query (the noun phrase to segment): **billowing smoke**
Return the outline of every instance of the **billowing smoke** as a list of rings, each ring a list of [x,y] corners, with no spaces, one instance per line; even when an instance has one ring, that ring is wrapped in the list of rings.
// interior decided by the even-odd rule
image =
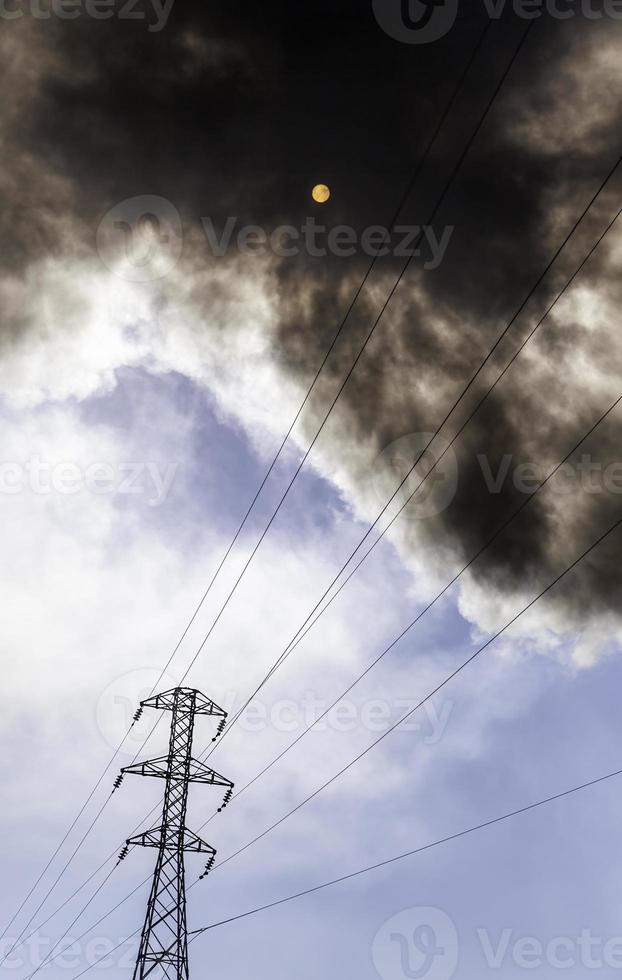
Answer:
[[[0,379],[5,397],[17,403],[91,394],[127,365],[179,372],[211,387],[228,413],[272,436],[281,431],[318,366],[372,258],[361,245],[372,226],[386,226],[485,24],[484,9],[473,3],[446,37],[432,45],[407,45],[386,36],[365,3],[253,6],[243,13],[230,4],[177,2],[164,29],[150,33],[144,22],[20,19],[7,24],[1,40],[4,88],[19,92],[0,109],[5,153],[1,170],[4,258],[0,288],[6,363]],[[430,220],[443,185],[527,24],[508,11],[492,24],[473,69],[404,209],[388,255],[380,257],[333,353],[297,438],[308,443],[405,262],[398,247],[416,225],[422,241],[312,456],[319,471],[337,483],[358,518],[373,520],[540,275],[619,155],[621,40],[604,20],[538,21],[441,210]],[[472,556],[620,394],[620,235],[617,224],[441,462],[437,472],[391,529],[390,538],[426,596]],[[482,630],[494,628],[521,598],[538,591],[612,523],[619,511],[622,482],[615,411],[461,581],[460,609]],[[555,592],[530,636],[557,650],[572,632],[576,659],[587,663],[616,636],[619,586],[615,534]],[[184,253],[154,281],[116,280],[97,252],[98,228],[115,204],[138,197],[166,199],[180,215]],[[514,325],[417,470],[422,474],[446,445],[617,212],[622,182],[616,172],[545,282]],[[311,203],[308,190],[320,178],[332,188],[331,202],[321,208]],[[328,233],[342,224],[353,254],[337,254]],[[256,225],[254,246],[237,232]],[[313,247],[303,230],[315,221]],[[280,252],[284,233],[295,254]]]

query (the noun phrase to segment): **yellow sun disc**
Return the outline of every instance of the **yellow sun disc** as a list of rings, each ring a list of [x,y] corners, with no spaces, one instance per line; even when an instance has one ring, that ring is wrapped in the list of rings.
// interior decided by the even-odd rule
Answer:
[[[329,200],[331,192],[329,187],[324,184],[316,184],[312,190],[312,198],[317,203],[324,204]]]

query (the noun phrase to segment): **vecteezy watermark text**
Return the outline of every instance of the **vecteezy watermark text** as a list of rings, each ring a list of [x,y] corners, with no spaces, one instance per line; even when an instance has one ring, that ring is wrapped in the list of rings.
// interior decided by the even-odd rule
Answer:
[[[420,260],[425,270],[437,270],[446,257],[455,229],[454,225],[441,226],[410,224],[387,226],[377,224],[358,229],[346,224],[330,225],[320,223],[314,216],[307,216],[299,226],[284,224],[273,227],[241,223],[237,216],[227,216],[216,220],[211,216],[203,216],[198,219],[208,251],[213,257],[220,258],[236,252],[245,256],[275,256],[284,260],[305,254],[313,258],[332,256],[348,258],[360,253],[373,258],[388,256]],[[120,202],[104,215],[98,225],[96,237],[98,252],[105,265],[118,277],[131,282],[155,281],[169,274],[183,255],[184,230],[179,212],[169,200],[156,195],[140,195]]]
[[[457,970],[461,945],[456,925],[444,910],[428,907],[404,909],[383,923],[372,941],[372,960],[382,980],[452,980]],[[516,968],[532,972],[541,969],[565,971],[580,967],[586,970],[622,970],[622,937],[602,938],[587,927],[572,935],[546,937],[521,934],[509,926],[495,931],[480,926],[467,944],[482,961],[482,966],[493,975],[499,975],[499,971]]]
[[[577,462],[569,461],[560,466],[547,482],[550,492],[565,495],[579,491],[590,494],[622,494],[622,461],[614,461],[607,463],[595,459],[589,454],[583,454]],[[517,492],[525,494],[534,493],[548,476],[549,471],[542,465],[531,462],[522,462],[516,463],[512,454],[505,454],[494,465],[485,454],[477,454],[477,460],[488,492],[494,495],[501,494],[509,481]]]
[[[460,0],[372,0],[373,11],[379,24],[388,35],[403,43],[416,44],[432,43],[447,35],[454,25],[458,14]],[[577,17],[592,21],[605,19],[622,20],[622,0],[481,0],[486,13],[492,20],[499,20],[509,8],[519,19],[532,20],[545,16],[564,21]],[[474,6],[474,0],[468,0],[468,6]]]
[[[376,734],[386,732],[418,704],[421,696],[383,698],[375,697],[358,700],[343,698],[333,708],[327,698],[307,689],[299,698],[283,698],[267,702],[257,696],[240,716],[237,725],[242,732],[253,735],[268,731],[295,735],[311,727],[316,731],[346,734],[362,731]],[[112,746],[118,745],[120,736],[131,728],[127,738],[126,750],[132,755],[149,733],[152,722],[146,715],[132,726],[133,715],[139,703],[153,693],[154,689],[164,689],[164,683],[174,686],[170,678],[162,678],[152,668],[138,668],[112,681],[101,694],[96,707],[96,723],[104,739]],[[452,699],[431,699],[401,725],[400,731],[416,734],[422,746],[436,746],[441,742],[453,717],[455,705]],[[234,715],[245,699],[243,692],[230,690],[223,693],[219,701],[230,717]]]
[[[444,437],[435,437],[433,433],[411,433],[396,439],[378,455],[370,467],[370,481],[378,500],[384,504],[389,496],[395,494],[395,504],[404,520],[419,521],[439,515],[451,506],[457,492],[460,474],[457,455]],[[477,466],[469,471],[472,485],[493,497],[511,492],[528,495],[534,494],[546,483],[547,493],[564,496],[580,493],[615,496],[622,495],[622,460],[603,461],[585,453],[556,467],[542,462],[520,460],[511,453],[493,457],[480,452],[475,458]]]
[[[49,962],[53,962],[55,968],[74,972],[82,966],[102,970],[113,968],[117,970],[128,971],[134,967],[136,959],[137,943],[134,937],[114,939],[108,936],[95,935],[85,939],[75,939],[68,934],[56,950],[56,939],[34,932],[21,941],[18,937],[5,937],[0,943],[0,956],[5,970],[23,971],[28,968],[38,970]]]
[[[52,18],[63,20],[73,20],[84,17],[96,20],[109,20],[114,18],[125,21],[137,21],[145,23],[148,31],[154,33],[159,32],[167,25],[175,0],[0,0],[0,19],[12,21],[28,16],[36,20],[48,20]]]
[[[239,718],[238,725],[242,731],[253,735],[268,729],[280,732],[294,734],[313,726],[314,730],[348,734],[359,730],[376,733],[388,731],[402,717],[413,710],[420,700],[415,697],[399,697],[388,699],[377,697],[358,702],[344,698],[329,711],[330,701],[307,690],[300,699],[279,699],[269,705],[256,699]],[[445,733],[454,709],[454,702],[449,699],[437,703],[430,701],[426,702],[420,715],[413,715],[400,726],[401,731],[419,734],[423,744],[429,746],[438,744]],[[237,699],[230,691],[222,703],[231,714]]]
[[[292,225],[280,225],[271,230],[255,225],[238,225],[238,217],[230,216],[218,231],[211,217],[202,217],[201,222],[208,245],[213,255],[221,257],[228,253],[233,245],[243,255],[265,255],[270,253],[282,258],[294,257],[304,252],[312,257],[324,257],[330,254],[339,257],[351,257],[359,251],[370,257],[381,257],[391,254],[396,257],[424,258],[423,267],[427,270],[439,268],[452,238],[455,226],[446,226],[438,232],[430,225],[397,225],[390,229],[381,225],[368,226],[359,232],[351,226],[343,224],[330,227],[319,223],[313,216],[307,217],[299,228]]]
[[[53,462],[45,460],[40,455],[34,455],[24,462],[10,461],[0,461],[0,495],[14,496],[23,493],[38,495],[73,495],[84,492],[96,495],[144,495],[149,506],[158,507],[165,501],[172,487],[178,468],[178,463],[132,462],[114,464],[99,461],[83,466],[71,461]]]

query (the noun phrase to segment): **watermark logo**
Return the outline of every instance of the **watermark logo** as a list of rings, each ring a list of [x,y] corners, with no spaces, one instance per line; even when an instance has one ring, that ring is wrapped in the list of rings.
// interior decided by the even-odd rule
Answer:
[[[458,0],[372,0],[373,11],[380,26],[388,35],[403,43],[422,44],[438,41],[453,28],[458,12]],[[547,16],[555,20],[565,21],[579,16],[590,21],[606,19],[622,20],[622,0],[481,0],[486,15],[492,20],[500,20],[508,9],[520,20],[532,20]]]
[[[405,481],[395,499],[395,506],[407,504],[402,517],[408,520],[429,519],[443,512],[453,500],[458,486],[458,466],[456,456],[448,441],[431,433],[411,433],[394,441],[381,452],[372,465],[371,477],[374,490],[379,502],[386,504],[387,497],[396,491],[400,484]]]
[[[455,23],[458,11],[458,0],[373,0],[373,10],[378,23],[388,35],[401,42],[412,44],[425,44],[439,40],[449,32]]]
[[[458,961],[458,936],[454,923],[444,911],[431,907],[417,907],[404,910],[386,921],[377,932],[372,945],[372,959],[375,967],[382,980],[451,980],[455,973]]]
[[[609,974],[622,969],[622,936],[606,938],[594,933],[590,927],[584,927],[577,933],[547,937],[523,934],[510,927],[492,930],[488,927],[478,927],[470,937],[469,947],[481,964],[479,975],[514,973],[515,969],[533,972],[538,970],[563,971],[580,968],[586,971],[602,970]],[[456,928],[451,918],[441,909],[417,907],[402,911],[385,922],[378,931],[372,943],[372,960],[382,980],[451,980],[457,969],[460,945]]]
[[[168,675],[160,676],[160,672],[152,668],[140,668],[131,671],[115,679],[102,693],[97,703],[95,713],[97,727],[104,739],[110,747],[117,749],[122,738],[127,732],[122,751],[132,757],[140,749],[148,736],[154,723],[153,717],[149,717],[150,712],[145,712],[137,723],[132,725],[133,716],[141,701],[158,692],[169,690],[175,687],[175,681]]]
[[[183,248],[183,230],[179,213],[173,204],[165,198],[155,195],[140,195],[122,201],[109,210],[99,224],[96,237],[97,248],[102,261],[114,274],[127,281],[134,282],[148,282],[163,278],[175,267],[181,256]]]

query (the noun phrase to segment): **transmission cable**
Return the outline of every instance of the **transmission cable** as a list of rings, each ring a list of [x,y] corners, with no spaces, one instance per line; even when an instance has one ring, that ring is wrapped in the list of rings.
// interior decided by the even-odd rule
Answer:
[[[214,630],[282,507],[299,474],[321,434],[336,404],[354,372],[374,333],[411,263],[413,255],[410,255],[402,267],[397,278],[364,340],[354,360],[344,378],[309,446],[301,460],[259,539],[253,549],[208,631],[180,681],[182,683],[196,662]],[[458,174],[489,114],[528,37],[536,22],[532,20],[524,31],[500,80],[497,84],[473,132],[467,141],[443,188],[442,192],[424,226],[430,226],[444,202]]]
[[[321,432],[336,402],[352,374],[364,350],[410,263],[412,257],[409,257],[374,324],[330,407],[328,412],[276,509],[237,581],[221,609],[180,683],[184,680],[203,648],[249,564],[268,531],[303,465]],[[531,22],[523,34],[509,64],[473,134],[469,140],[427,224],[432,222],[467,154],[484,122],[495,99],[520,52],[534,23]]]
[[[548,585],[502,627],[420,701],[355,757],[302,801],[257,836],[214,866],[214,870],[221,867],[262,839],[309,803],[340,778],[394,731],[473,662],[543,597],[550,591],[572,570],[622,524],[622,516]],[[391,644],[396,644],[407,634],[414,624],[413,620]]]
[[[412,260],[412,254],[404,264],[381,310],[367,334],[364,342],[343,381],[310,445],[305,453],[278,504],[244,566],[197,651],[180,679],[179,684],[184,682],[200,655],[259,548],[268,533],[323,429],[338,400],[354,371],[363,353]],[[462,151],[426,224],[430,225],[444,201],[457,175],[488,115],[504,83],[519,55],[535,22],[533,20],[522,33],[519,43],[513,53],[511,59],[487,104],[474,130]],[[472,54],[444,115],[448,114],[460,91],[463,82],[486,35],[489,25],[487,24]],[[422,159],[422,165],[433,146],[441,127],[441,121],[429,143]],[[149,735],[139,750],[138,755],[144,748],[150,736]]]
[[[152,688],[149,696],[154,693],[181,646],[211,590],[221,570],[244,528],[298,421],[304,410],[326,364],[339,339],[355,305],[375,267],[378,257],[378,253],[372,259],[342,319],[327,351],[289,427],[236,532],[173,651]],[[390,223],[391,227],[400,215],[427,161],[439,135],[461,92],[465,81],[490,29],[492,21],[488,20],[447,103],[406,188]],[[86,809],[117,757],[135,722],[126,731],[101,775],[50,858],[0,935],[3,938],[40,883]],[[139,751],[144,747],[160,722],[158,718]],[[295,475],[295,480],[308,456],[309,449]],[[286,492],[292,488],[293,480]]]
[[[190,932],[190,943],[195,941],[203,933],[290,902],[383,868],[443,845],[457,840],[566,798],[618,777],[622,774],[622,770],[618,770],[576,786],[564,791],[476,825],[374,864],[285,897]],[[71,979],[77,980],[117,951],[140,932],[140,928],[123,940],[109,952],[96,960]]]
[[[425,614],[451,587],[458,579],[479,557],[507,527],[531,502],[544,487],[622,401],[622,394],[613,403],[592,425],[579,441],[554,468],[536,489],[506,520],[470,560],[445,587],[418,615],[412,625],[419,621]],[[235,794],[232,799],[236,799],[270,769],[313,728],[360,682],[393,647],[387,647],[364,671],[314,722],[291,743],[268,765]],[[62,940],[89,905],[86,905],[58,941]],[[85,886],[110,859],[109,857],[78,890]],[[151,812],[137,827],[135,831],[159,808],[157,804]],[[200,826],[199,831],[203,830],[216,814],[214,814]],[[52,916],[40,924],[39,928],[49,920]],[[149,878],[140,884],[147,884]],[[54,914],[68,902],[65,902]]]
[[[347,576],[324,607],[315,615],[322,604],[374,529],[403,488],[455,409],[471,386],[500,342],[507,333],[543,281],[618,168],[622,160],[621,155],[614,166],[553,257],[540,277],[461,394],[420,453],[390,498],[297,631],[285,647],[253,692],[235,714],[227,726],[218,745],[210,749],[204,757],[208,758],[215,751],[255,697],[317,622],[376,547],[409,504],[418,491],[438,465],[491,394],[557,304],[575,280],[622,213],[620,208],[575,271],[511,358],[506,366],[480,399],[447,445],[387,525],[381,532],[363,557]]]
[[[444,844],[455,841],[479,831],[488,828],[598,785],[622,775],[622,769],[607,774],[541,800],[450,835],[368,866],[285,897],[190,932],[191,942],[203,933],[312,894],[422,853]]]
[[[309,726],[273,760],[233,796],[234,800],[253,784],[270,769],[335,707],[337,703],[353,689],[393,647],[393,644],[380,654],[352,684]],[[618,218],[622,209],[614,217],[583,260],[536,326],[532,330],[499,377],[477,405],[476,411],[511,365],[559,300],[575,279]],[[528,497],[515,511],[495,532],[482,547],[445,587],[418,615],[410,627],[414,626],[422,617],[452,586],[458,579],[477,559],[528,504],[533,497]],[[536,495],[552,478],[570,457],[621,401],[621,395],[606,411],[567,455],[549,474],[537,488],[532,496]],[[326,609],[371,552],[381,538],[379,537],[343,583],[322,612]],[[384,534],[405,508],[429,474],[428,472],[382,533]],[[473,411],[444,452],[446,452],[472,417]],[[202,825],[201,830],[213,819],[214,814]],[[157,804],[142,822],[157,810]],[[306,632],[312,627],[319,616],[310,625]],[[296,644],[303,638],[301,635]],[[436,462],[440,462],[440,457]]]
[[[537,495],[554,477],[565,464],[579,449],[583,444],[622,402],[621,393],[580,440],[554,468],[536,488],[493,533],[471,559],[465,564],[433,599],[428,602],[413,621],[412,626],[419,622],[427,612],[440,601],[460,578],[479,558],[530,503],[535,499]],[[394,647],[390,646],[383,650],[341,694],[268,764],[231,797],[231,802],[236,799],[269,771],[334,709],[378,664]],[[202,830],[217,815],[216,811],[198,830]]]
[[[467,667],[471,663],[487,648],[501,636],[584,559],[591,553],[622,524],[622,517],[618,519],[536,596],[531,600],[485,643],[423,699],[346,766],[278,821],[243,847],[215,866],[214,870],[224,865],[262,838],[296,812],[349,769],[374,747],[411,716],[420,707]],[[138,885],[132,892],[94,923],[79,937],[56,956],[60,955],[85,936],[134,895],[152,876]],[[122,945],[130,938],[138,934],[141,930],[137,929],[118,946]],[[94,963],[75,977],[76,980],[95,965]],[[189,890],[198,884],[198,879],[189,886]],[[407,634],[409,627],[407,627],[398,639]],[[601,781],[614,775],[601,777]],[[107,958],[113,950],[101,959]]]
[[[58,939],[49,952],[24,980],[31,980],[48,962],[52,961],[55,957],[55,952],[65,936],[66,936],[89,907],[101,892],[112,876],[117,866],[113,866],[106,876],[98,886],[87,902],[75,917],[67,928],[66,932]],[[56,955],[62,955],[63,950]]]
[[[446,594],[459,578],[532,501],[540,491],[614,410],[622,400],[621,394],[613,403],[592,425],[580,440],[554,468],[542,482],[505,521],[470,560],[438,594],[418,615],[414,621],[413,625]],[[236,799],[270,769],[333,709],[376,665],[392,647],[388,647],[365,670],[330,706],[271,762],[234,795],[232,799]],[[56,914],[109,862],[115,850],[68,899],[22,941],[14,946],[11,952],[34,934]],[[91,903],[91,899],[61,937],[60,942]],[[140,823],[132,833],[136,832],[159,807],[157,804],[148,815]],[[200,832],[217,815],[214,814],[198,828]],[[98,889],[98,893],[108,879],[107,877]],[[147,884],[149,878],[140,884]]]
[[[480,401],[474,410],[454,437],[442,455],[444,455],[448,450],[481,405],[486,399],[497,384],[506,373],[513,362],[523,349],[555,305],[570,286],[574,280],[617,219],[622,212],[618,211],[605,230],[591,249],[571,278],[566,284],[535,327],[530,333],[519,349],[514,355],[506,367]],[[235,799],[274,765],[299,741],[314,727],[318,724],[333,707],[371,670],[388,651],[391,647],[381,654],[348,688],[338,699],[303,732],[258,774],[237,793],[233,798]],[[429,471],[411,494],[405,503],[391,521],[363,558],[359,562],[332,597],[324,608],[307,628],[300,637],[297,633],[298,638],[291,649],[286,648],[287,657],[298,644],[332,602],[365,560],[394,522],[399,516],[422,484],[429,475]],[[519,508],[493,536],[487,543],[455,577],[445,588],[419,615],[415,622],[423,616],[425,612],[441,598],[455,582],[460,576],[479,556],[492,542],[494,539],[523,508],[528,501],[526,501]],[[567,238],[564,244],[568,241],[591,206],[601,192],[604,186],[613,174],[620,161],[616,165],[586,209]],[[581,441],[582,443],[593,430],[613,409],[618,404],[619,398],[607,411],[584,438]],[[538,491],[551,478],[557,470],[566,460],[563,460],[538,488]],[[555,257],[550,264],[551,266],[564,246],[562,245]],[[438,465],[442,456],[436,460],[434,465]],[[202,825],[203,827],[213,819],[214,814],[206,823]],[[152,809],[151,814],[157,810],[157,806]],[[202,757],[206,757],[204,752]],[[524,306],[528,300],[525,300]],[[546,273],[540,278],[542,279]],[[406,481],[404,480],[400,486]],[[236,717],[239,717],[239,712]]]

